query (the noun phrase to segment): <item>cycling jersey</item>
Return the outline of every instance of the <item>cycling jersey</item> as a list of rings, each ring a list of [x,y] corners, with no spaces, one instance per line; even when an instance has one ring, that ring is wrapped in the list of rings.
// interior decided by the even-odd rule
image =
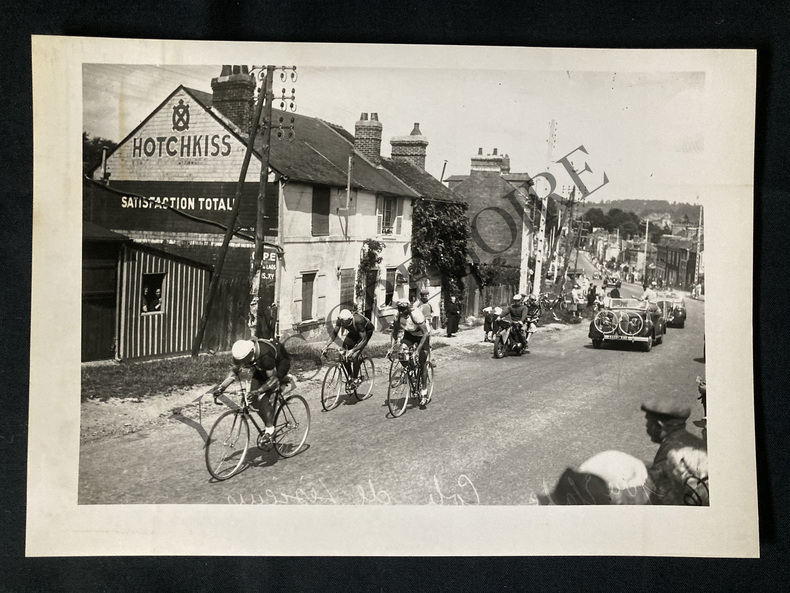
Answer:
[[[510,305],[512,306],[503,308],[502,315],[500,315],[504,318],[508,318],[512,321],[525,321],[527,318],[527,307],[523,305]]]
[[[359,313],[354,313],[350,327],[343,326],[340,319],[335,320],[335,338],[339,333],[343,329],[347,331],[346,340],[358,343],[364,335],[368,335],[368,339],[374,331],[374,327],[372,322]]]
[[[425,323],[425,315],[418,309],[410,309],[404,322],[404,314],[399,313],[398,315],[397,322],[405,331],[411,334],[421,336],[423,333],[421,325]]]

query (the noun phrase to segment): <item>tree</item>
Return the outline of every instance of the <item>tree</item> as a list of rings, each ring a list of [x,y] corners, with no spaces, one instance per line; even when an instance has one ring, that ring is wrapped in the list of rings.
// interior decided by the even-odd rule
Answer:
[[[467,204],[458,202],[441,202],[417,197],[413,203],[412,216],[412,261],[409,268],[411,275],[419,277],[434,271],[441,277],[443,284],[456,291],[463,289],[463,279],[466,274],[467,252],[467,243],[471,233],[468,217],[466,216]]]
[[[101,137],[91,137],[86,132],[82,132],[83,156],[83,172],[86,176],[94,169],[101,164],[104,149],[106,148],[108,152],[114,149],[117,145],[115,142]]]

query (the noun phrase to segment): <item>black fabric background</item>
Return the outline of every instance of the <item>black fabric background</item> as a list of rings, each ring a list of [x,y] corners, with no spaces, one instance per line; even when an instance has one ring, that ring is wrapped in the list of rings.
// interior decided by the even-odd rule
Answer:
[[[785,562],[788,549],[787,493],[788,488],[787,333],[786,296],[787,272],[785,229],[790,221],[787,157],[790,49],[787,44],[790,4],[778,0],[747,4],[730,0],[700,3],[677,0],[648,3],[614,0],[601,3],[553,0],[428,3],[406,0],[388,5],[378,2],[258,2],[247,5],[215,0],[57,3],[24,1],[2,8],[1,138],[0,145],[2,255],[0,367],[3,387],[0,435],[0,591],[157,591],[270,590],[451,591],[592,590],[684,590],[761,591],[783,589],[790,573]],[[761,560],[625,558],[357,558],[96,558],[24,559],[32,195],[31,34],[212,40],[389,43],[571,47],[698,48],[756,48],[758,52],[758,100],[755,166],[756,182],[755,205],[754,349]],[[694,540],[695,535],[679,527],[677,536]],[[733,304],[733,314],[746,315],[751,312]],[[276,533],[266,536],[276,551]]]

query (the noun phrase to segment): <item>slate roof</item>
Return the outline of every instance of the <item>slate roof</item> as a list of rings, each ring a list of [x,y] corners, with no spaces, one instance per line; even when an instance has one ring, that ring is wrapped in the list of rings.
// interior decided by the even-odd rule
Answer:
[[[390,158],[381,158],[382,166],[396,176],[405,183],[421,197],[437,201],[450,202],[462,202],[462,200],[451,191],[442,183],[424,170],[410,162],[406,161],[395,160]]]
[[[354,150],[354,136],[339,126],[320,119],[289,112],[272,109],[273,127],[270,154],[270,167],[291,180],[343,188],[347,185],[349,156],[354,155],[351,180],[352,187],[382,194],[413,197],[419,197],[419,193],[413,190],[386,168],[376,166]],[[247,136],[226,117],[211,107],[212,99],[211,94],[183,87],[188,92],[224,125],[233,131],[242,142],[246,142]],[[276,137],[276,128],[282,117],[283,126],[290,126],[293,117],[295,140],[287,140],[287,134],[281,139]],[[262,153],[263,143],[262,135],[255,138],[255,150],[259,157]]]

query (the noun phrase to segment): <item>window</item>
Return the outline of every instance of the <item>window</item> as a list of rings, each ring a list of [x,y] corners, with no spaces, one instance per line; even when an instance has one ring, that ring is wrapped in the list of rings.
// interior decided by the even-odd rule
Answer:
[[[395,289],[395,284],[396,278],[397,268],[388,268],[386,272],[386,284],[385,301],[385,305],[391,306],[393,304],[393,300]]]
[[[340,284],[339,307],[354,310],[355,274],[354,268],[340,269]]]
[[[329,234],[330,191],[329,187],[323,186],[313,186],[312,209],[312,236],[328,236]]]
[[[303,321],[308,320],[313,318],[313,298],[316,273],[307,273],[302,275],[302,288],[301,292],[302,310],[301,320]]]
[[[403,203],[401,198],[393,197],[379,197],[377,200],[377,234],[390,235],[400,235],[402,227],[402,213]]]
[[[143,274],[142,279],[141,311],[145,313],[156,313],[163,311],[163,298],[162,287],[165,273],[158,273],[156,274]]]

